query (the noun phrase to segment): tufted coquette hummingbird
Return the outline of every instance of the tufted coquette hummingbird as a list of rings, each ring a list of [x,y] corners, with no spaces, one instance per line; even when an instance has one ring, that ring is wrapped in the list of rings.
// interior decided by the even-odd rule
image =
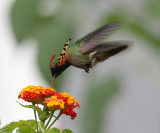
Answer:
[[[54,54],[51,56],[50,63],[50,70],[52,74],[52,86],[53,86],[55,78],[56,78],[67,68],[72,65],[78,68],[84,69],[88,74],[89,72],[89,68],[90,68],[94,67],[97,63],[102,62],[112,56],[122,51],[127,48],[127,47],[133,43],[132,41],[124,40],[113,41],[103,42],[101,42],[115,30],[120,26],[120,22],[114,22],[109,24],[108,24],[88,34],[75,42],[74,44],[70,45],[69,44],[71,40],[70,38],[64,45],[64,47],[62,52],[58,58],[55,58],[56,54]]]

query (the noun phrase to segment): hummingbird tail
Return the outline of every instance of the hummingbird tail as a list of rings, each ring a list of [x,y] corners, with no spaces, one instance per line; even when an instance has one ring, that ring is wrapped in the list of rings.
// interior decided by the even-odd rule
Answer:
[[[97,52],[97,53],[96,55],[98,61],[99,59],[99,62],[103,61],[112,56],[119,53],[120,52],[124,50],[130,46],[130,45],[134,43],[130,41],[109,41],[111,42],[107,42],[99,45],[94,49],[92,50]]]

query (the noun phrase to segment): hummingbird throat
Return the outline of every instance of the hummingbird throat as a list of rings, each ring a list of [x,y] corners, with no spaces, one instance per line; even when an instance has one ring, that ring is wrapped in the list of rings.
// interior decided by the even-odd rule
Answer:
[[[64,45],[64,47],[62,53],[61,53],[59,58],[58,59],[58,66],[61,66],[65,64],[67,60],[67,56],[66,51],[67,53],[68,46],[71,40],[70,38],[69,41],[67,41]]]

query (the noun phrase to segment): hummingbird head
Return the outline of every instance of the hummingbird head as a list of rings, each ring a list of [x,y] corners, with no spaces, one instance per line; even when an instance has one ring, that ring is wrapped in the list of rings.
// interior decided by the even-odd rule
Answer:
[[[70,64],[67,60],[67,58],[66,53],[61,53],[59,58],[55,58],[56,54],[54,54],[51,56],[50,63],[50,70],[52,74],[52,86],[53,88],[54,80],[67,68],[69,68],[67,67],[71,65]]]
[[[59,57],[60,58],[55,58],[56,54],[54,54],[51,56],[50,63],[50,70],[52,74],[52,79],[53,77],[52,81],[52,85],[53,87],[54,80],[67,68],[69,68],[67,67],[71,65],[70,64],[67,59],[67,54],[66,54],[68,47],[69,44],[71,40],[70,38],[69,41],[67,41],[64,45],[63,51],[62,52]]]
[[[60,65],[58,65],[59,63],[57,58],[55,58],[56,54],[54,54],[51,56],[50,63],[50,69],[52,76],[52,85],[53,87],[54,80],[55,80],[58,75],[59,77],[60,71],[58,66]]]

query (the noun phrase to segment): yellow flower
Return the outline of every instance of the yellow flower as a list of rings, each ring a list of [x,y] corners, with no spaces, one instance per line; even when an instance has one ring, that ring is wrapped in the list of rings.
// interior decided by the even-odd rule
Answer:
[[[57,99],[57,96],[51,96],[50,98],[46,98],[44,102],[47,107],[52,110],[64,109],[64,104],[65,104],[63,100],[61,99]]]
[[[64,99],[65,99],[68,105],[73,105],[71,104],[77,103],[77,100],[73,97],[68,94],[69,93],[64,92],[62,93],[60,93],[63,98]]]

